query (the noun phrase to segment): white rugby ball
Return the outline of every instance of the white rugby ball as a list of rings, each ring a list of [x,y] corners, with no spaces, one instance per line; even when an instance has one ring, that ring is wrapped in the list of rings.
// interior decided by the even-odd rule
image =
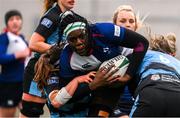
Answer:
[[[129,63],[129,62],[128,58],[122,55],[119,55],[115,57],[102,63],[100,66],[100,68],[105,66],[107,68],[111,66],[113,64],[116,66],[112,67],[112,69],[107,73],[109,73],[116,69],[117,68],[119,68],[119,70],[111,76],[115,76],[118,75],[123,76],[124,75],[128,67]]]

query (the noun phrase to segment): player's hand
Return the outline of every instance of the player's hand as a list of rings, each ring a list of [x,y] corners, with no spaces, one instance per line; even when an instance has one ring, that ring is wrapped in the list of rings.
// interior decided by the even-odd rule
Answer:
[[[56,96],[59,91],[60,90],[53,90],[49,95],[49,100],[50,100],[52,105],[56,108],[59,108],[61,104],[54,100]]]
[[[109,84],[109,82],[107,80],[112,78],[112,75],[119,70],[118,69],[118,68],[109,73],[109,71],[110,71],[113,66],[114,68],[114,65],[109,66],[108,68],[104,67],[100,68],[97,72],[94,79],[90,84],[89,86],[91,90],[95,90],[97,88],[101,86],[105,86]]]
[[[84,82],[88,83],[92,82],[94,77],[95,77],[96,72],[94,71],[91,72],[85,75],[79,76],[75,78],[78,82],[79,83],[83,83]]]
[[[21,51],[16,52],[15,55],[16,59],[22,59],[27,57],[30,56],[30,50],[31,49],[27,48]]]
[[[131,79],[131,77],[127,74],[125,74],[125,75],[121,77],[120,75],[117,75],[111,78],[109,78],[106,80],[110,83],[118,82],[125,83]]]

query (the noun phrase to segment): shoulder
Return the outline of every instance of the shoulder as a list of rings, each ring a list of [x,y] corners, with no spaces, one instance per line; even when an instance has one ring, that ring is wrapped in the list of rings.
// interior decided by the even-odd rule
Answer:
[[[28,45],[28,43],[24,35],[22,34],[18,35],[21,37],[24,42]]]
[[[6,37],[7,37],[7,32],[0,34],[0,36],[1,38]]]
[[[96,23],[91,26],[102,32],[107,32],[105,33],[110,32],[119,31],[120,33],[120,30],[124,30],[124,28],[116,25],[112,23]]]
[[[0,41],[1,43],[7,41],[8,41],[8,39],[7,32],[5,33],[0,34]]]
[[[97,24],[93,24],[91,27],[93,28],[91,28],[93,33],[98,33],[102,35],[107,38],[120,37],[121,37],[122,34],[123,36],[125,28],[115,25],[112,23],[95,23]]]
[[[100,30],[106,30],[106,28],[113,28],[114,26],[114,24],[110,23],[96,23],[91,25],[93,26],[91,27],[95,27]]]
[[[43,16],[41,19],[46,19],[44,18],[52,20],[53,21],[57,21],[59,17],[60,14],[62,13],[59,7],[57,6],[59,5],[56,5],[54,6],[47,11]]]
[[[43,37],[48,38],[57,28],[58,24],[59,16],[61,13],[60,7],[58,10],[57,6],[54,6],[48,10],[41,18],[38,26],[35,31],[36,32],[37,32],[43,36]]]
[[[113,29],[113,25],[110,23],[96,23],[94,24],[90,24],[90,27],[93,33],[94,33],[103,34],[101,35],[108,33],[110,29],[111,31]]]

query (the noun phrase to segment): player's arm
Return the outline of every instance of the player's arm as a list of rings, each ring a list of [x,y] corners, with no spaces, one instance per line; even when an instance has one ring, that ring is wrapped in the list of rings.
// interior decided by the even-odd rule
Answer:
[[[9,41],[5,40],[6,39],[2,37],[4,36],[0,35],[0,64],[5,64],[11,61],[15,60],[15,55],[13,54],[6,54],[7,46],[8,46],[8,42]]]
[[[18,59],[21,59],[26,57],[29,56],[30,52],[28,48],[22,51],[19,51],[15,53],[9,54],[5,53],[7,52],[8,42],[6,38],[3,38],[3,36],[0,36],[0,64],[6,64],[10,62],[14,61]]]
[[[109,84],[109,81],[108,83],[107,79],[111,79],[112,75],[119,70],[117,69],[116,69],[110,73],[108,73],[114,65],[111,66],[107,68],[102,68],[100,69],[96,72],[91,72],[85,75],[81,76],[79,76],[73,79],[73,80],[60,90],[56,90],[52,91],[49,95],[50,100],[52,105],[57,108],[68,102],[71,98],[71,101],[76,101],[80,99],[81,99],[90,93],[94,90],[102,86],[105,86]]]
[[[43,53],[47,51],[49,48],[50,50],[51,45],[45,42],[46,39],[56,30],[57,26],[57,19],[56,19],[49,15],[44,15],[46,16],[42,17],[38,26],[33,34],[30,39],[29,44],[29,48],[33,51]]]
[[[132,54],[128,56],[128,58],[130,61],[130,63],[127,70],[125,75],[126,77],[126,79],[133,77],[133,76],[137,70],[139,66],[142,61],[147,50],[149,45],[149,43],[147,39],[141,35],[135,32],[113,24],[109,23],[103,23],[105,24],[100,24],[98,25],[98,29],[99,29],[102,35],[104,35],[105,38],[107,42],[113,44],[113,45],[117,45],[133,49],[133,53]]]
[[[64,87],[59,90],[55,90],[50,93],[49,96],[51,103],[54,107],[58,108],[66,103],[71,99],[75,92],[77,88],[80,83],[90,83],[92,81],[91,76],[95,76],[95,72],[91,72],[87,74],[82,76],[79,76],[75,78],[71,81]]]
[[[125,76],[128,77],[123,79],[126,79],[131,78],[135,74],[144,58],[145,54],[147,51],[149,44],[148,40],[146,38],[139,34],[130,30],[126,29],[125,28],[124,35],[122,42],[121,41],[122,46],[127,47],[129,46],[129,48],[133,48],[133,53],[127,56],[130,62],[130,63],[127,70]],[[129,75],[126,75],[127,74]]]
[[[31,37],[30,40],[29,44],[29,48],[33,51],[39,52],[42,53],[46,52],[49,48],[50,50],[51,45],[50,45],[46,43],[45,42],[45,38],[41,35],[36,32],[34,32]]]
[[[107,68],[103,68],[103,67],[98,70],[94,76],[91,76],[91,77],[93,80],[90,84],[86,83],[80,83],[73,96],[71,99],[72,102],[75,101],[82,99],[82,97],[84,97],[88,95],[98,88],[102,86],[106,86],[106,85],[110,84],[110,82],[106,80],[111,79],[113,79],[111,75],[112,75],[119,70],[118,69],[118,68],[113,71],[109,73],[108,73],[114,65],[112,65]]]

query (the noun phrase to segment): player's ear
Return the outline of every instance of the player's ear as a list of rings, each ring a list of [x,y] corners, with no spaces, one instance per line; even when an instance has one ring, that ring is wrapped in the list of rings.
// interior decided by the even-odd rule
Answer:
[[[176,55],[176,53],[170,53],[171,56],[175,57]]]

